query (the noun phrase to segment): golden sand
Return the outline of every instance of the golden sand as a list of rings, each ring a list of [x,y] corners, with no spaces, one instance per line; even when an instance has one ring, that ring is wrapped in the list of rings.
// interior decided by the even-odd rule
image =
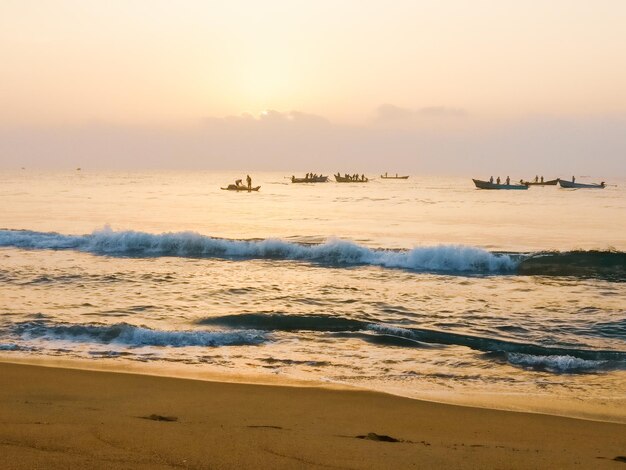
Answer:
[[[371,392],[299,387],[228,383],[0,363],[0,469],[65,468],[469,468],[621,468],[626,463],[626,425],[545,415],[446,405]]]

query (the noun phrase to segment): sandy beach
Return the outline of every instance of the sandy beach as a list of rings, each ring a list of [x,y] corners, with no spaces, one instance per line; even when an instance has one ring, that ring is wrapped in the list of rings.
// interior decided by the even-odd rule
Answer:
[[[446,405],[369,392],[314,388],[223,383],[122,373],[90,371],[4,363],[0,367],[0,467],[7,469],[62,468],[620,468],[626,461],[626,425],[542,415]]]

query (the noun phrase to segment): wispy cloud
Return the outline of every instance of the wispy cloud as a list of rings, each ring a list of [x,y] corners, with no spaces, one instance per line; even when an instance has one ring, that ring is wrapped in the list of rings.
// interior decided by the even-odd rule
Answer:
[[[482,174],[501,173],[529,177],[539,172],[556,176],[576,174],[626,174],[623,163],[626,152],[626,115],[572,118],[532,116],[521,119],[491,122],[476,116],[465,119],[452,108],[425,108],[414,110],[385,104],[374,111],[380,120],[359,126],[338,125],[319,115],[298,111],[268,111],[259,115],[245,115],[205,119],[191,127],[138,127],[91,122],[80,127],[33,128],[0,127],[0,167],[99,168],[182,168],[306,171],[404,171],[429,173]],[[404,125],[405,119],[419,119],[444,123],[440,125]],[[441,113],[465,124],[455,126],[446,125]]]
[[[378,123],[387,124],[411,123],[416,124],[423,123],[424,119],[447,118],[465,118],[468,114],[464,108],[441,106],[430,106],[414,109],[398,106],[391,104],[383,104],[376,109],[374,117],[374,122]]]

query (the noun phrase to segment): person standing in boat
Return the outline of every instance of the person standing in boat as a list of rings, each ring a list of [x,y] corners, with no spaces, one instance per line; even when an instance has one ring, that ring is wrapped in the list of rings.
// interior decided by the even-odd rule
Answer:
[[[501,181],[500,177],[498,176],[496,180],[496,184],[497,184],[499,185]]]
[[[572,183],[575,183],[575,176],[572,176]]]
[[[493,176],[490,176],[490,177],[489,181],[492,185],[494,181]]]
[[[506,181],[506,185],[510,185],[510,178],[511,177],[507,176]]]
[[[248,174],[246,178],[247,184],[248,191],[249,190],[251,190],[252,186],[252,181],[250,176]]]
[[[544,177],[542,175],[541,177],[541,183],[545,182],[544,181]]]
[[[537,183],[539,179],[538,175],[536,175],[535,179],[535,183]]]

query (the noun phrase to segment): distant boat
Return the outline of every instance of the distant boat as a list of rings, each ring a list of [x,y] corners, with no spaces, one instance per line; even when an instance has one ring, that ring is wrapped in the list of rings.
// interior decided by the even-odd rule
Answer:
[[[362,179],[359,177],[358,179],[354,179],[351,177],[343,177],[338,174],[337,174],[335,175],[334,175],[336,182],[341,183],[365,183],[369,181],[369,179],[367,178]]]
[[[598,189],[602,189],[606,186],[604,182],[603,182],[599,184],[590,184],[576,183],[571,181],[559,180],[559,183],[562,188],[566,188],[570,189],[575,188],[583,188]]]
[[[528,186],[521,184],[502,184],[492,183],[488,181],[484,181],[475,179],[472,180],[478,189],[499,190],[527,190]]]
[[[409,178],[409,175],[402,176],[398,176],[398,174],[397,174],[394,176],[389,176],[386,174],[384,175],[380,175],[380,178],[383,179],[401,179],[405,180]]]
[[[557,179],[545,181],[541,182],[542,181],[534,182],[530,182],[526,181],[522,183],[525,185],[530,186],[538,186],[553,185],[557,185],[560,179],[558,177]]]
[[[322,183],[327,182],[329,177],[321,175],[313,178],[297,178],[294,176],[291,177],[291,182],[294,183]]]
[[[250,190],[247,186],[231,184],[225,188],[221,188],[222,190],[237,191],[245,191],[249,192],[254,191],[259,191],[260,187],[260,186],[250,188]]]

